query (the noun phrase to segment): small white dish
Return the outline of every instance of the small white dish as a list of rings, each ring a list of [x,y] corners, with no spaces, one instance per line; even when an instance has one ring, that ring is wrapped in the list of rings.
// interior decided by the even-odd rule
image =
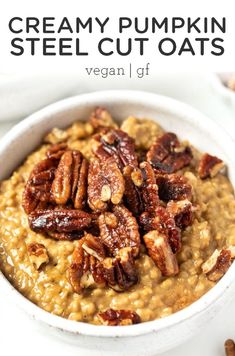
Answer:
[[[77,120],[86,118],[96,106],[105,106],[117,120],[121,120],[130,115],[141,117],[148,117],[156,120],[167,130],[175,132],[182,139],[188,139],[191,143],[202,151],[207,151],[222,158],[227,165],[230,179],[235,187],[235,169],[234,144],[231,139],[222,128],[218,126],[211,120],[189,106],[169,98],[145,92],[131,91],[120,91],[116,90],[79,95],[53,104],[32,115],[17,125],[1,140],[0,151],[0,159],[1,163],[0,180],[8,177],[12,172],[25,158],[31,152],[39,145],[44,135],[54,127],[65,127]],[[41,309],[28,300],[15,289],[0,272],[0,290],[5,292],[9,298],[37,320],[42,322],[70,342],[78,344],[80,348],[95,350],[103,355],[112,355],[116,354],[129,355],[151,355],[168,350],[182,343],[197,332],[215,316],[222,307],[226,303],[232,298],[235,287],[235,264],[233,264],[223,278],[212,289],[196,302],[181,311],[162,319],[126,327],[116,327],[98,326],[67,320],[49,313]]]
[[[228,72],[222,73],[224,72],[220,73],[216,73],[211,76],[211,81],[212,87],[217,94],[223,99],[224,103],[227,107],[231,107],[234,111],[235,109],[235,91],[234,91],[227,87],[227,83],[230,78],[235,75],[235,73]]]

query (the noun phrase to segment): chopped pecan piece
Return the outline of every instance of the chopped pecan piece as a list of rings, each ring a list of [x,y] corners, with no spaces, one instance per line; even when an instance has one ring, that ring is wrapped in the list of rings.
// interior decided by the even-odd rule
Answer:
[[[102,269],[100,266],[100,262],[97,258],[90,254],[84,249],[83,245],[88,246],[92,238],[92,246],[94,245],[94,241],[95,237],[91,237],[90,235],[79,240],[77,245],[73,253],[72,258],[72,262],[68,270],[69,280],[75,292],[79,294],[82,293],[83,289],[96,287],[97,285],[101,287],[105,285],[105,281],[102,275]],[[96,242],[96,254],[98,253],[97,250],[98,239]],[[102,247],[98,250],[102,251]]]
[[[89,123],[91,124],[94,129],[99,131],[99,129],[106,128],[117,128],[117,126],[113,120],[111,115],[110,114],[105,108],[101,107],[97,107],[92,113],[89,119]]]
[[[52,192],[53,198],[57,204],[62,205],[66,204],[71,197],[74,203],[74,207],[77,209],[82,209],[85,203],[86,191],[86,185],[88,165],[87,161],[80,152],[75,150],[73,151],[67,150],[62,156],[59,163],[52,186]]]
[[[135,152],[135,147],[134,140],[130,137],[126,133],[119,129],[112,129],[106,134],[99,137],[100,145],[95,148],[95,154],[101,161],[105,160],[110,157],[113,157],[121,170],[125,167],[129,165],[133,167],[137,167],[138,165],[137,156]]]
[[[165,235],[167,238],[173,252],[174,253],[178,252],[181,247],[181,231],[176,225],[174,218],[164,207],[158,206],[154,213],[144,212],[140,217],[140,222],[142,225],[144,230],[147,231],[156,230]]]
[[[177,253],[180,250],[181,246],[181,232],[179,228],[176,225],[174,217],[172,217],[166,209],[160,206],[158,206],[155,211],[158,222],[158,231],[159,231],[164,234],[168,237],[168,241],[173,252],[173,253]]]
[[[128,209],[121,205],[113,206],[113,212],[106,212],[101,214],[98,219],[100,231],[100,237],[105,246],[107,247],[110,254],[115,256],[121,248],[127,247],[131,247],[133,252],[134,257],[138,255],[140,246],[140,238],[137,221],[136,220]]]
[[[139,172],[141,174],[141,180],[142,176],[141,171],[130,166],[126,166],[123,170],[123,174],[125,181],[125,200],[126,204],[130,210],[134,215],[134,216],[138,216],[143,210],[144,212],[144,207],[138,183],[140,179],[136,180],[136,176]],[[134,178],[133,180],[133,176],[134,174]],[[142,180],[141,182],[142,185]]]
[[[159,198],[164,201],[167,202],[171,200],[181,200],[188,199],[190,200],[192,196],[192,187],[184,176],[182,176],[175,174],[157,174],[156,177],[156,181],[158,186],[158,190]]]
[[[172,173],[176,172],[181,169],[187,166],[191,163],[193,156],[191,148],[189,146],[185,146],[187,147],[175,149],[173,153],[171,153],[168,157],[164,159],[163,164],[171,168],[169,170],[171,174]]]
[[[134,260],[132,248],[128,247],[119,250],[119,251],[115,258],[113,263],[114,265],[116,278],[118,287],[122,290],[126,290],[138,282],[138,275]],[[112,287],[115,289],[113,286]]]
[[[49,261],[49,259],[46,248],[43,244],[34,242],[32,243],[31,243],[27,246],[29,258],[30,260],[35,266],[37,270],[44,264],[48,263]]]
[[[52,158],[48,158],[41,161],[35,166],[30,175],[25,187],[23,194],[22,201],[22,205],[24,209],[27,214],[31,213],[34,210],[42,203],[49,203],[53,200],[51,192],[51,186],[55,176],[55,173],[58,162]]]
[[[212,156],[206,153],[202,156],[202,157],[199,163],[198,171],[199,175],[200,178],[203,179],[210,177],[214,177],[224,166],[224,165],[223,161],[215,156]]]
[[[172,133],[166,133],[159,137],[156,141],[150,148],[147,154],[147,159],[156,170],[167,173],[172,173],[177,171],[190,164],[193,157],[192,152],[189,146],[181,147],[176,135]]]
[[[144,211],[149,211],[147,212],[155,211],[156,208],[159,204],[158,187],[156,183],[156,180],[154,172],[151,166],[148,162],[142,162],[140,165],[143,181],[141,188],[142,197],[144,205]]]
[[[233,246],[227,248],[220,251],[216,249],[214,252],[206,262],[202,265],[202,269],[205,274],[206,274],[208,279],[211,281],[215,282],[219,280],[226,272],[230,266],[233,258],[235,257],[235,247]]]
[[[224,342],[226,343],[224,344],[226,356],[235,356],[235,344],[233,340],[232,339],[228,339]],[[234,89],[235,91],[235,88]]]
[[[34,231],[42,233],[57,232],[61,232],[63,233],[80,231],[90,226],[92,220],[90,214],[83,211],[77,210],[64,209],[60,210],[36,210],[29,215],[28,219],[30,228]]]
[[[140,168],[135,168],[128,166],[124,168],[123,173],[125,180],[126,186],[125,190],[125,194],[126,202],[129,208],[135,216],[139,215],[144,211],[154,211],[158,204],[159,204],[158,189],[154,172],[149,162],[143,162],[140,164]]]
[[[128,310],[117,310],[109,309],[107,310],[99,313],[98,316],[102,324],[110,326],[125,325],[130,325],[134,324],[141,323],[141,320],[139,316],[136,312]]]
[[[47,158],[52,158],[58,160],[60,159],[67,149],[67,144],[63,143],[58,143],[60,144],[55,144],[50,147],[46,153]]]
[[[93,256],[100,261],[104,259],[106,257],[106,253],[103,245],[100,240],[96,237],[90,234],[86,234],[83,240],[82,248],[90,255]]]
[[[136,268],[132,250],[130,247],[126,247],[119,250],[115,258],[108,257],[102,261],[103,276],[106,281],[111,288],[117,291],[121,291],[129,289],[130,287],[138,282],[138,273]]]
[[[177,201],[172,201],[168,202],[167,206],[167,210],[170,215],[173,216],[177,227],[181,229],[183,229],[192,224],[193,218],[194,208],[191,202],[187,199],[183,200]]]
[[[108,205],[107,203],[110,201],[114,204],[119,204],[121,201],[124,193],[125,187],[125,182],[121,172],[118,167],[117,163],[111,158],[110,158],[102,163],[97,160],[94,160],[90,163],[88,175],[88,203],[91,209],[95,211],[103,211],[107,209]]]
[[[156,230],[152,230],[143,236],[148,252],[150,256],[153,260],[164,276],[171,276],[176,275],[179,271],[179,269],[176,257],[173,253],[168,240],[167,236],[161,233]]]

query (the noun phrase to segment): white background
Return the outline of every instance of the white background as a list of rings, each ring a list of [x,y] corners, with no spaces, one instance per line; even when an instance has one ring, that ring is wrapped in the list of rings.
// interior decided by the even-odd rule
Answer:
[[[205,73],[209,71],[233,71],[235,61],[235,44],[234,37],[235,31],[234,10],[232,6],[232,1],[171,1],[101,1],[34,1],[9,1],[3,5],[1,1],[0,21],[0,110],[0,120],[9,119],[0,125],[0,135],[4,133],[15,123],[8,120],[24,118],[23,110],[17,117],[17,97],[24,98],[27,92],[15,78],[28,76],[31,86],[35,89],[35,74],[40,73],[40,78],[57,77],[54,83],[59,83],[62,95],[106,88],[129,88],[153,91],[174,97],[189,103],[202,111],[222,125],[233,135],[235,108],[227,97],[219,94],[213,86],[211,76]],[[215,16],[226,16],[228,25],[225,45],[226,51],[222,57],[215,57],[210,55],[192,57],[188,55],[165,57],[157,56],[153,47],[144,58],[138,58],[135,53],[127,58],[114,57],[110,58],[105,58],[94,53],[88,58],[67,57],[63,58],[56,57],[14,57],[9,54],[11,36],[7,26],[9,19],[14,16],[32,16],[83,17],[94,16],[115,18],[119,16],[154,16],[159,18],[167,16],[196,17]],[[1,355],[52,355],[63,356],[88,355],[77,347],[68,344],[46,333],[38,324],[31,320],[8,301],[6,296],[0,294],[0,343]],[[223,343],[226,338],[231,337],[235,338],[234,324],[235,316],[235,302],[225,308],[202,332],[184,345],[166,354],[168,356],[192,356],[200,354],[207,356],[216,356],[223,355]],[[84,73],[84,66],[101,66],[124,65],[130,61],[140,66],[150,61],[152,71],[150,77],[142,80],[88,78]],[[32,109],[37,107],[37,102],[42,96],[42,92],[33,95]],[[90,45],[95,44],[100,35],[94,33],[88,40]],[[46,97],[50,97],[47,83],[45,80],[45,95],[43,99],[46,104]],[[8,87],[10,82],[10,94],[4,97],[4,88]],[[108,35],[114,37],[115,28],[110,28]],[[176,36],[177,40],[187,35],[180,33]],[[69,82],[74,83],[69,92]],[[13,115],[11,107],[16,108]],[[66,86],[67,94],[63,91]],[[86,41],[86,34],[82,36]],[[182,71],[190,73],[185,75]],[[135,34],[130,32],[130,37]],[[11,93],[15,95],[13,100]]]

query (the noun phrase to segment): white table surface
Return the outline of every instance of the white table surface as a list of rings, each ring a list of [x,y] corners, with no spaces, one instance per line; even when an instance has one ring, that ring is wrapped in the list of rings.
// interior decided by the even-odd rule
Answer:
[[[39,324],[32,320],[22,311],[8,301],[5,295],[2,295],[0,290],[0,355],[7,356],[15,355],[34,356],[50,355],[63,356],[75,356],[102,355],[96,352],[89,353],[65,342],[51,335],[47,335],[45,331]],[[203,74],[160,74],[155,78],[144,81],[138,81],[138,89],[151,91],[170,96],[188,103],[197,108],[215,120],[225,128],[235,141],[235,108],[226,99],[221,97],[213,88],[211,84],[211,76]],[[164,354],[164,356],[198,356],[198,354],[205,356],[220,356],[224,355],[223,342],[228,338],[235,338],[235,298],[233,303],[227,304],[219,315],[211,322],[198,334],[184,344]],[[127,84],[120,82],[100,81],[85,83],[86,91],[121,88],[129,89],[136,88],[136,83]],[[0,122],[0,136],[7,132],[16,122]],[[132,355],[131,350],[127,350],[126,355]],[[81,93],[81,82],[78,89]]]

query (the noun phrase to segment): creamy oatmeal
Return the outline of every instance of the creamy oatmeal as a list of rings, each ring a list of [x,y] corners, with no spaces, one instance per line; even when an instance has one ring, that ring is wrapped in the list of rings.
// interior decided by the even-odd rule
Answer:
[[[216,157],[199,153],[187,142],[180,143],[175,135],[164,133],[163,129],[152,120],[130,117],[123,121],[120,131],[106,110],[98,108],[86,123],[77,122],[66,130],[55,129],[47,135],[42,146],[32,153],[10,178],[0,184],[0,267],[6,277],[23,295],[48,312],[73,320],[99,324],[122,325],[164,317],[184,308],[205,294],[225,273],[234,258],[235,234],[235,201],[232,187],[226,175],[220,173],[223,163]]]

